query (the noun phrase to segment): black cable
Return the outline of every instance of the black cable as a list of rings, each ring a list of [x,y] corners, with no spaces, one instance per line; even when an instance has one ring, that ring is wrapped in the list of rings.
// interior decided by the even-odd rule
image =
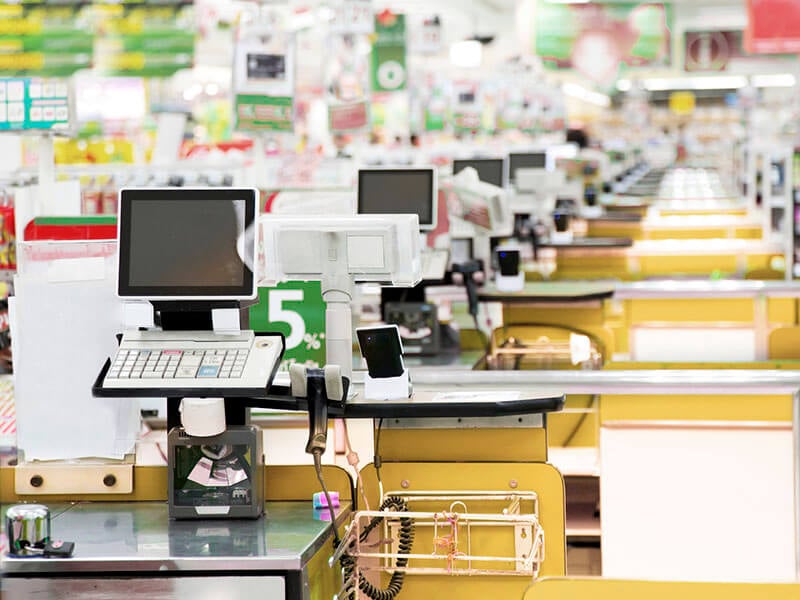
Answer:
[[[379,451],[380,447],[380,438],[383,422],[383,418],[379,418],[375,436],[373,454],[374,454],[373,461],[376,471],[376,475],[379,486],[382,486],[381,470],[382,462]]]
[[[321,459],[323,451],[315,450],[312,453],[316,475],[320,484],[327,503],[331,518],[331,525],[333,536],[334,548],[337,548],[341,543],[336,524],[336,516],[329,492],[325,483],[322,468]]]
[[[366,595],[373,600],[393,600],[400,592],[404,583],[405,571],[394,571],[390,577],[390,581],[386,589],[378,589],[360,573],[358,580],[358,587]],[[401,518],[398,533],[398,554],[405,555],[410,553],[413,545],[414,533],[412,518]],[[384,500],[378,511],[408,512],[408,503],[401,498],[390,496]],[[351,578],[355,567],[355,558],[344,553],[340,561],[343,569],[345,581]],[[359,541],[364,542],[371,531],[385,519],[383,515],[371,519],[359,536]],[[395,568],[405,568],[409,560],[407,556],[397,556]],[[355,590],[348,595],[348,600],[353,600],[355,596]]]
[[[564,447],[568,447],[584,423],[589,413],[588,412],[584,412],[579,419],[577,425],[573,429],[563,444]],[[590,398],[590,402],[588,408],[586,409],[590,409],[594,407],[598,395],[592,395]]]
[[[481,330],[477,314],[472,315],[476,331],[479,337],[484,342],[484,353],[475,364],[478,365],[485,361],[487,365],[487,370],[490,370],[491,365],[489,365],[488,359],[491,353],[491,346],[490,337]]]

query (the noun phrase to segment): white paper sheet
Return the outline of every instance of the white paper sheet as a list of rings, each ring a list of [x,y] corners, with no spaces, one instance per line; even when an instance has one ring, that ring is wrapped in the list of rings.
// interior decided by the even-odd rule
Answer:
[[[18,446],[24,451],[26,460],[51,460],[96,457],[120,459],[133,449],[139,425],[138,404],[134,399],[105,399],[92,397],[91,387],[106,359],[116,351],[116,334],[121,331],[122,306],[115,294],[116,269],[108,268],[105,279],[52,283],[42,276],[18,276],[15,281],[15,294],[12,331],[18,428]]]

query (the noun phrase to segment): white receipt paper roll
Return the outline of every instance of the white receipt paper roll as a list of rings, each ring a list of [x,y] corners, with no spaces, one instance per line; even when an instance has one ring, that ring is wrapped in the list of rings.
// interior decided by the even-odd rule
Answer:
[[[197,437],[209,437],[218,435],[224,432],[226,428],[224,398],[184,398],[181,402],[180,407],[181,421],[186,434]]]

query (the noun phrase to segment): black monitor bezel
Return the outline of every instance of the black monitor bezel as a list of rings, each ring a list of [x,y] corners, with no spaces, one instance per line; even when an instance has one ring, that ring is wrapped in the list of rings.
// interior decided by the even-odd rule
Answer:
[[[118,237],[118,278],[117,293],[119,297],[128,299],[185,301],[190,300],[249,300],[255,298],[257,293],[255,272],[247,266],[247,261],[255,268],[255,240],[244,245],[249,255],[243,263],[243,284],[238,286],[152,286],[130,285],[129,280],[130,275],[131,211],[132,204],[138,200],[152,200],[160,198],[166,193],[174,197],[174,201],[185,199],[215,201],[245,200],[245,231],[254,227],[258,208],[259,195],[257,190],[252,188],[128,188],[119,190]]]
[[[506,178],[505,158],[487,157],[479,157],[481,158],[459,159],[453,159],[452,164],[452,172],[455,176],[460,170],[456,172],[456,163],[490,163],[499,162],[500,166],[500,184],[495,184],[491,182],[484,182],[499,187],[504,187]]]
[[[438,219],[438,200],[437,173],[435,167],[413,167],[407,168],[399,167],[391,168],[381,167],[379,168],[361,168],[358,172],[357,201],[357,207],[356,209],[358,214],[395,214],[393,213],[378,213],[364,212],[363,201],[363,191],[362,180],[366,174],[377,175],[388,173],[396,174],[399,173],[409,173],[416,174],[425,173],[430,175],[431,222],[427,223],[419,222],[420,231],[432,231],[437,227]],[[399,214],[412,214],[410,213],[396,213]]]
[[[509,152],[507,161],[508,167],[508,176],[507,181],[510,183],[516,183],[516,171],[520,168],[536,168],[547,169],[547,152],[544,150],[540,151],[518,152]],[[512,164],[514,156],[530,156],[533,155],[539,155],[544,156],[544,167],[518,167],[514,169]]]

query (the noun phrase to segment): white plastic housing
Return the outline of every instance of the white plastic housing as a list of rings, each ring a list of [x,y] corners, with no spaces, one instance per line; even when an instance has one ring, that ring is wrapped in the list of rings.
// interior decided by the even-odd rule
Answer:
[[[448,209],[451,220],[451,237],[469,237],[476,232],[497,237],[509,236],[513,231],[513,216],[505,189],[480,181],[477,171],[471,167],[467,167],[452,178],[452,195],[447,195]]]
[[[263,276],[259,285],[270,286],[286,280],[319,280],[346,277],[355,282],[376,282],[402,287],[412,287],[421,281],[420,239],[417,215],[285,215],[263,214],[259,220],[262,236],[262,250],[259,254]]]

